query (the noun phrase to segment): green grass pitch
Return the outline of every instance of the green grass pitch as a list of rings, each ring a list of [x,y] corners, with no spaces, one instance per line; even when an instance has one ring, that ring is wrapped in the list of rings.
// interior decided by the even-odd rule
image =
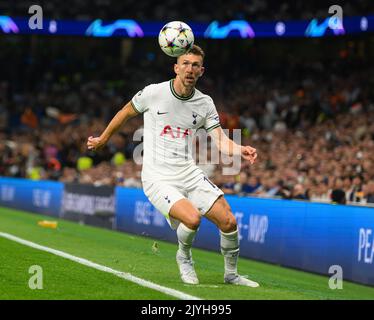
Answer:
[[[200,281],[198,286],[184,285],[180,280],[175,260],[176,244],[158,241],[158,252],[152,249],[155,240],[148,238],[82,225],[58,219],[58,229],[43,228],[37,225],[37,221],[51,218],[44,216],[0,207],[0,232],[7,233],[35,243],[71,254],[120,271],[126,272],[165,287],[171,288],[202,299],[219,300],[226,299],[230,300],[281,299],[293,300],[298,299],[374,299],[374,288],[344,281],[343,290],[331,290],[328,286],[328,277],[321,276],[242,258],[239,262],[239,273],[246,274],[262,285],[258,288],[249,288],[223,284],[223,259],[219,252],[211,252],[197,249],[193,250],[195,265]],[[164,293],[144,287],[102,271],[96,270],[61,257],[20,244],[4,238],[0,237],[0,300],[19,299],[117,299],[132,300],[137,299],[148,300],[177,299]],[[31,265],[40,265],[43,270],[43,290],[31,290],[28,285],[31,275],[28,271]]]

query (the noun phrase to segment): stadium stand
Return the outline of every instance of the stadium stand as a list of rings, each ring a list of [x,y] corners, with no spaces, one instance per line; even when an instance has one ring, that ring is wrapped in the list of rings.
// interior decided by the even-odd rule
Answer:
[[[213,181],[227,193],[328,202],[332,201],[374,203],[374,124],[373,69],[371,62],[373,55],[373,38],[369,35],[364,38],[340,39],[274,40],[252,41],[227,40],[215,42],[203,41],[201,45],[207,51],[207,71],[198,88],[212,96],[220,113],[222,128],[242,128],[242,141],[252,144],[258,149],[259,159],[253,167],[243,163],[242,173],[237,176],[221,176],[222,165],[200,164]],[[149,83],[163,81],[173,77],[171,60],[160,52],[153,40],[58,38],[5,36],[0,39],[0,59],[5,62],[0,77],[0,175],[86,183],[98,185],[121,185],[141,188],[140,165],[133,161],[133,151],[140,142],[133,141],[133,133],[143,125],[141,117],[131,120],[100,153],[88,152],[85,144],[88,136],[102,131],[115,112],[139,90]],[[117,12],[125,12],[129,17],[146,20],[175,18],[178,1],[166,1],[162,7],[150,9],[138,1],[118,2],[123,6],[114,8],[102,0],[94,6],[83,0],[70,7],[65,2],[41,1],[46,15],[62,18],[118,18]],[[274,19],[274,12],[279,12],[279,18],[299,18],[298,9],[287,1],[268,1],[254,1],[250,7],[234,0],[227,11],[223,0],[215,18],[223,20],[237,18]],[[346,2],[342,2],[344,11],[352,15],[370,11],[371,1],[357,1],[354,9]],[[199,13],[190,12],[188,6],[182,16],[198,21],[210,19],[208,4],[201,3]],[[22,14],[26,2],[16,1],[2,8],[6,14]],[[318,1],[311,4],[302,3],[305,13],[301,19],[317,14],[323,3]],[[278,8],[268,15],[268,8],[274,6]]]

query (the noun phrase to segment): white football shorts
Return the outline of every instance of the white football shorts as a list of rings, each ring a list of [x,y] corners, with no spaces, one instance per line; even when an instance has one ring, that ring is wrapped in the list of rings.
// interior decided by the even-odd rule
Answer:
[[[170,209],[176,202],[182,199],[186,199],[190,201],[201,214],[205,215],[213,205],[220,195],[225,194],[203,174],[200,174],[192,180],[185,179],[177,181],[176,180],[170,181],[161,180],[153,181],[143,181],[143,189],[145,194],[156,209],[164,215],[172,229],[176,229],[180,222],[177,220],[169,216]]]

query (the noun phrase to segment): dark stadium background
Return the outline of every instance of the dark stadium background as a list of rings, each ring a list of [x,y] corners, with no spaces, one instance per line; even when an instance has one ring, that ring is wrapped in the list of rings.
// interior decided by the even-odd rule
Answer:
[[[290,39],[214,40],[196,39],[206,52],[206,73],[197,87],[212,96],[220,113],[222,126],[229,129],[241,128],[243,141],[254,145],[259,151],[258,163],[252,167],[244,166],[241,176],[221,176],[220,166],[204,166],[210,177],[229,194],[234,193],[325,201],[370,203],[374,201],[373,139],[374,135],[373,118],[373,35]],[[123,38],[95,39],[83,37],[6,35],[0,37],[1,80],[0,87],[0,130],[1,138],[0,175],[64,181],[141,187],[139,176],[141,168],[131,161],[135,143],[131,135],[142,123],[141,117],[132,120],[111,142],[102,152],[93,154],[85,149],[86,136],[99,133],[119,108],[139,90],[149,83],[164,81],[173,77],[173,59],[163,54],[154,38],[135,39]],[[180,1],[167,1],[154,6],[136,1],[118,1],[77,2],[41,1],[44,17],[53,19],[134,18],[143,21],[167,21],[181,19],[185,21],[201,21],[237,19],[269,20],[280,19],[304,19],[327,16],[328,3],[321,1],[309,3],[280,1],[228,2],[218,1],[213,11],[211,4],[193,2],[180,13]],[[345,16],[367,14],[371,9],[371,1],[340,2]],[[2,14],[27,17],[28,1],[2,2],[0,8]],[[86,156],[93,160],[92,168],[82,171],[77,168],[78,159]],[[110,163],[116,153],[119,160],[123,154],[128,161],[120,165]],[[52,117],[47,107],[54,107],[61,113],[57,119]]]

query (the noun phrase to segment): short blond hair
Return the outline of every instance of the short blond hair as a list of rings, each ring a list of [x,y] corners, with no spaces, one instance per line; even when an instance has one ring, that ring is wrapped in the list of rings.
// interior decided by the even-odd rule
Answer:
[[[196,55],[201,56],[203,61],[204,61],[205,55],[205,54],[202,48],[196,45],[194,45],[189,49],[187,50],[185,54],[192,54]],[[178,56],[177,61],[179,58]]]
[[[189,49],[186,54],[190,54],[189,53],[196,55],[200,55],[204,60],[205,54],[202,48],[197,45],[193,45],[192,48]]]

